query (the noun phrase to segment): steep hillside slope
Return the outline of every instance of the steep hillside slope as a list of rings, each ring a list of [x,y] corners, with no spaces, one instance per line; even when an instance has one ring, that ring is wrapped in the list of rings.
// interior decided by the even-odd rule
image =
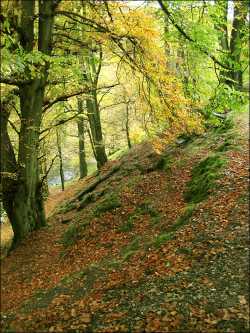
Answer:
[[[28,332],[174,332],[249,332],[249,283],[248,249],[249,243],[248,220],[248,145],[246,126],[240,123],[240,131],[229,129],[209,132],[188,142],[167,148],[163,154],[157,154],[149,143],[136,146],[118,161],[109,162],[99,175],[89,177],[65,196],[63,201],[52,210],[51,198],[49,226],[36,233],[25,243],[3,260],[2,269],[2,319],[3,331]]]

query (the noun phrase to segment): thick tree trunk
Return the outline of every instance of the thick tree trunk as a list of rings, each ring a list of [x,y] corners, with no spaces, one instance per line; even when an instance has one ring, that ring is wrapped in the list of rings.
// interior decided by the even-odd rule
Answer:
[[[78,129],[79,150],[79,163],[80,179],[81,179],[88,175],[87,174],[88,170],[87,169],[86,157],[85,150],[85,120],[82,118],[83,114],[83,100],[80,98],[78,98],[78,113],[80,117],[79,117],[77,121]]]
[[[2,200],[4,210],[6,211],[10,220],[12,220],[13,212],[13,200],[16,189],[17,181],[17,165],[14,150],[9,137],[7,129],[8,120],[10,113],[8,110],[9,101],[14,97],[10,94],[5,101],[1,101],[0,120],[1,125],[0,138],[0,166],[1,178],[0,176],[1,184],[1,189],[0,189]]]
[[[39,143],[39,134],[40,130],[45,86],[47,78],[48,63],[40,68],[39,77],[30,79],[29,82],[19,87],[21,122],[19,140],[17,179],[15,191],[12,202],[12,214],[10,214],[10,221],[12,225],[14,233],[14,245],[23,239],[33,230],[40,228],[46,224],[41,185],[39,174],[39,163],[38,159]],[[51,42],[53,22],[54,0],[48,0],[46,1],[39,1],[39,25],[38,50],[45,54],[50,54],[51,50]],[[34,39],[34,24],[35,4],[35,0],[21,0],[21,19],[19,32],[20,42],[25,52],[28,53],[32,51],[35,44]],[[30,71],[27,65],[26,72],[28,78],[30,75]]]
[[[25,237],[31,231],[45,225],[46,224],[41,187],[39,176],[39,164],[38,160],[39,142],[39,133],[40,129],[44,88],[40,78],[39,80],[35,80],[30,84],[20,88],[20,102],[22,119],[21,124],[19,141],[18,170],[18,180],[17,189],[14,197],[13,206],[13,216],[11,221],[14,233],[14,243]]]

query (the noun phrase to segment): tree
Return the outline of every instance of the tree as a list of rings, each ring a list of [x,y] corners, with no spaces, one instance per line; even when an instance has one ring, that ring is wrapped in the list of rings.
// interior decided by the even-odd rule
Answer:
[[[247,17],[248,10],[247,5],[247,1],[233,1],[234,7],[232,25],[231,34],[230,32],[229,25],[230,25],[228,12],[229,10],[229,2],[224,0],[216,0],[217,12],[217,16],[214,17],[216,30],[217,28],[220,44],[222,55],[222,61],[227,64],[229,68],[228,70],[222,69],[220,71],[220,80],[230,86],[237,90],[242,91],[243,87],[243,68],[241,59],[242,55],[242,49],[244,49],[246,43],[245,38],[246,33]]]
[[[86,160],[85,145],[85,130],[86,132],[85,124],[85,120],[83,117],[83,99],[79,98],[77,99],[78,105],[78,112],[79,116],[77,120],[78,131],[79,149],[79,163],[80,179],[81,179],[88,175],[86,174],[88,173]]]
[[[59,168],[60,172],[61,186],[63,192],[65,188],[64,170],[63,169],[63,157],[61,143],[61,137],[58,129],[56,129],[57,146],[59,161]]]
[[[21,83],[19,79],[8,81],[18,86],[18,95],[20,103],[21,122],[19,138],[18,159],[14,162],[13,150],[11,144],[8,144],[8,150],[7,154],[9,161],[4,162],[4,168],[0,171],[12,172],[15,170],[16,178],[14,182],[3,182],[3,199],[4,207],[8,214],[14,233],[14,245],[24,238],[33,230],[40,228],[46,224],[41,187],[41,183],[39,177],[39,163],[38,158],[40,129],[45,89],[48,74],[49,62],[43,59],[51,54],[52,46],[52,34],[54,22],[54,14],[59,1],[50,0],[46,1],[39,1],[38,14],[38,42],[36,46],[35,33],[35,25],[34,18],[36,14],[35,0],[26,1],[22,0],[18,9],[20,13],[20,25],[11,27],[16,31],[21,53],[28,59],[25,64],[24,72],[25,76]],[[29,55],[35,51],[40,55],[39,72],[34,72],[29,63]],[[4,141],[8,141],[8,137],[4,129]],[[6,121],[8,112],[2,118]],[[5,187],[10,185],[8,191]]]
[[[59,144],[59,159],[66,161],[60,146],[60,138],[56,134],[56,129],[72,120],[78,119],[78,124],[82,171],[81,175],[86,174],[83,152],[85,148],[83,122],[80,123],[82,110],[86,109],[86,114],[89,123],[88,132],[98,168],[102,167],[107,160],[100,112],[103,100],[99,93],[103,87],[100,81],[106,83],[112,80],[110,87],[120,84],[119,79],[125,80],[136,98],[133,102],[136,110],[140,110],[143,119],[147,119],[147,131],[149,136],[155,137],[164,131],[164,137],[171,141],[184,131],[192,132],[200,128],[200,116],[191,111],[189,101],[185,98],[179,79],[166,69],[166,59],[156,16],[144,8],[133,10],[124,2],[89,1],[86,9],[86,2],[77,2],[77,12],[70,1],[50,0],[23,0],[18,2],[14,1],[6,10],[1,18],[3,22],[4,40],[3,44],[4,66],[1,81],[6,89],[2,103],[1,118],[3,125],[2,137],[5,147],[1,152],[1,173],[6,176],[3,185],[4,207],[8,213],[15,235],[14,244],[27,236],[31,231],[39,228],[45,224],[42,187],[50,168],[46,166],[41,173],[41,145],[52,131],[53,144],[57,140]],[[20,129],[18,126],[18,149],[14,151],[10,138],[10,111],[8,101],[13,100],[20,116]],[[123,76],[105,80],[100,73],[107,61],[113,62],[117,74],[122,68]],[[126,109],[126,126],[127,146],[131,146],[130,138],[134,129],[132,122],[133,116],[130,109]],[[72,99],[70,112],[58,107],[73,97],[79,97],[81,101],[76,107],[76,99]],[[50,151],[50,157],[46,151],[48,163],[55,151]],[[12,91],[12,86],[18,87]]]
[[[104,145],[102,129],[101,122],[99,106],[97,98],[97,90],[98,80],[101,68],[102,56],[102,52],[100,48],[99,59],[99,65],[96,69],[96,60],[92,51],[90,50],[85,63],[85,76],[87,81],[91,88],[91,92],[86,102],[87,108],[87,113],[89,121],[91,132],[92,140],[93,142],[94,154],[96,158],[97,164],[98,169],[104,165],[107,161],[107,156],[105,150],[105,145]]]

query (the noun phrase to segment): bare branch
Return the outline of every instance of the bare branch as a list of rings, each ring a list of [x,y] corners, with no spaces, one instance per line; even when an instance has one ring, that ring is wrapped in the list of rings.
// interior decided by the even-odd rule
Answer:
[[[44,185],[43,184],[43,183],[47,177],[55,161],[58,156],[59,155],[55,155],[51,162],[51,163],[45,174],[42,178],[40,182],[40,186]]]
[[[20,133],[17,129],[13,122],[9,119],[8,118],[8,122],[16,133],[19,135]]]

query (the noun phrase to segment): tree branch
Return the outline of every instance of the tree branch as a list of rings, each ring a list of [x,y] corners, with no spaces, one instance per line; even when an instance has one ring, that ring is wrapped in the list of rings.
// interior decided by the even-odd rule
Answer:
[[[96,89],[92,89],[86,88],[80,91],[71,93],[66,95],[62,95],[58,97],[52,101],[45,101],[43,111],[44,112],[50,108],[55,104],[59,102],[68,100],[70,98],[81,95],[82,94],[88,94],[92,91],[96,91],[106,89],[110,89],[120,84],[118,83],[116,84],[112,84],[114,85],[100,87]]]
[[[30,80],[24,81],[26,80],[19,80],[14,78],[8,77],[4,77],[1,73],[0,76],[0,83],[16,86],[20,86],[26,84],[27,84],[31,81]]]
[[[42,178],[40,182],[40,186],[42,186],[44,181],[47,177],[55,161],[58,156],[59,155],[55,155],[51,162],[51,163],[45,174]]]
[[[225,69],[229,69],[231,68],[227,66],[221,62],[213,55],[209,53],[209,52],[198,45],[196,40],[195,40],[186,33],[175,21],[171,13],[168,9],[163,2],[163,0],[157,0],[160,6],[163,11],[168,17],[171,22],[174,26],[180,33],[182,35],[189,41],[195,45],[197,49],[198,49],[212,59],[213,61],[214,62],[220,66]]]
[[[8,118],[8,122],[16,133],[19,135],[20,133],[17,129],[13,122],[9,119]]]
[[[58,97],[52,101],[45,101],[43,111],[44,112],[50,108],[55,104],[59,102],[68,100],[70,98],[83,94],[88,92],[89,91],[85,88],[86,89],[80,90],[81,91],[71,93],[66,95],[62,95]]]

